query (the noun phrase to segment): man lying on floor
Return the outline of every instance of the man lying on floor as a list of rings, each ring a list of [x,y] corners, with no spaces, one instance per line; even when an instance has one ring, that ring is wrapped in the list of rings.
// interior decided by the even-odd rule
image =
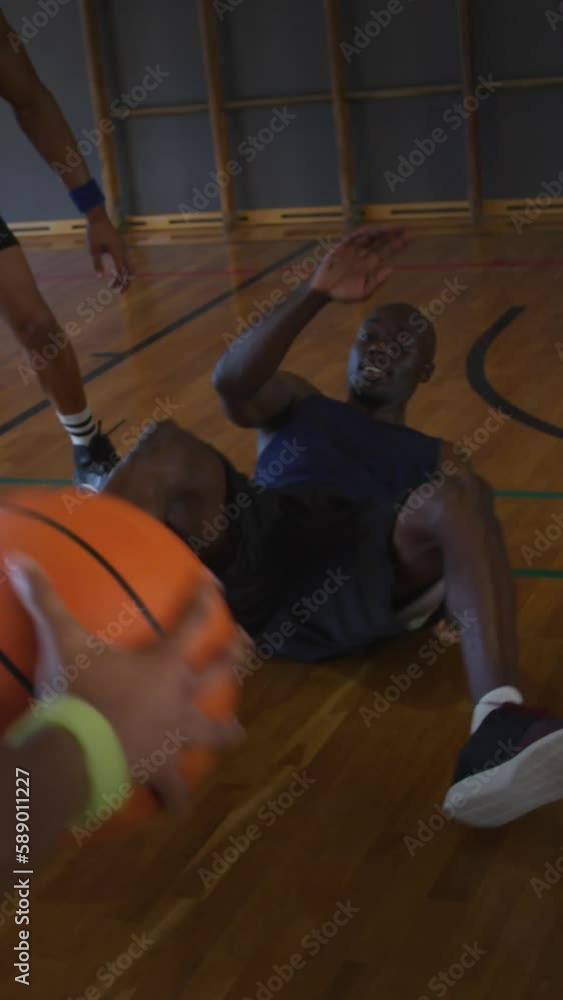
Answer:
[[[213,382],[229,417],[239,426],[258,430],[258,465],[252,480],[238,472],[222,454],[171,422],[161,425],[115,470],[107,488],[166,522],[223,581],[232,612],[257,642],[274,633],[284,638],[281,655],[308,662],[340,656],[422,624],[441,603],[443,589],[448,613],[460,623],[460,643],[474,708],[470,738],[459,754],[456,772],[444,804],[458,820],[477,826],[497,826],[563,796],[563,723],[526,708],[518,686],[516,620],[512,579],[490,489],[448,443],[404,426],[406,406],[419,385],[431,379],[436,332],[418,310],[405,304],[384,305],[365,319],[352,345],[348,365],[348,401],[330,399],[301,377],[279,370],[286,353],[307,324],[332,302],[366,301],[389,274],[388,259],[404,245],[401,231],[369,228],[349,237],[322,263],[311,280],[258,327],[230,346],[216,367]],[[324,587],[327,598],[306,611],[306,598]]]

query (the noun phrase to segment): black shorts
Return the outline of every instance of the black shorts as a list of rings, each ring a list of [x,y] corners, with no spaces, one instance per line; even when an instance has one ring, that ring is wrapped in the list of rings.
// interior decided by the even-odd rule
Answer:
[[[228,491],[225,511],[211,531],[226,529],[227,521],[235,543],[235,555],[222,577],[228,602],[235,618],[253,636],[261,660],[277,655],[308,662],[324,660],[362,649],[377,640],[404,632],[404,625],[398,625],[393,601],[395,573],[391,542],[396,515],[392,508],[336,496],[328,490],[306,483],[275,489],[260,486],[227,464]]]
[[[0,251],[18,245],[18,240],[8,226],[4,219],[0,216]]]

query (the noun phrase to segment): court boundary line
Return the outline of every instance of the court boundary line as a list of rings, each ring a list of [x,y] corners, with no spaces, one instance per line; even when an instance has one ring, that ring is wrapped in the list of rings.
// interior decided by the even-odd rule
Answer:
[[[108,360],[83,377],[83,384],[87,385],[101,376],[172,333],[202,316],[238,293],[255,284],[308,250],[317,244],[318,240],[311,240],[272,264],[230,289],[222,293],[150,335],[117,356]],[[0,438],[52,406],[50,401],[45,399],[0,425]]]
[[[61,487],[73,485],[71,480],[37,478],[39,479],[3,477],[0,476],[0,485],[19,486],[57,486]],[[537,499],[541,500],[552,499],[563,499],[563,492],[506,490],[495,491],[495,496],[501,498],[524,499]],[[535,568],[530,569],[514,567],[510,570],[514,577],[526,578],[563,579],[563,570]]]
[[[488,352],[495,341],[510,325],[517,318],[525,311],[526,306],[512,306],[503,313],[483,334],[478,337],[469,352],[466,362],[466,375],[471,387],[484,401],[508,414],[511,418],[529,428],[545,434],[559,438],[563,438],[563,428],[542,419],[517,406],[495,389],[490,382],[486,374],[485,367]]]

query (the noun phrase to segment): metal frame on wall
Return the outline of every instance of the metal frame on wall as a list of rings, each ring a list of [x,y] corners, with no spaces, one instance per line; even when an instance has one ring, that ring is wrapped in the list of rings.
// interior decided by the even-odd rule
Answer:
[[[349,107],[352,102],[381,101],[445,94],[459,94],[465,98],[475,93],[474,43],[472,20],[472,0],[457,0],[461,58],[461,82],[362,90],[347,90],[341,50],[340,0],[323,0],[330,69],[330,91],[305,95],[282,95],[232,100],[225,98],[221,67],[217,22],[212,0],[198,0],[200,30],[209,101],[160,107],[140,107],[130,110],[130,117],[159,117],[209,113],[216,172],[223,171],[231,158],[227,113],[234,110],[282,105],[329,104],[332,108],[338,155],[340,205],[237,211],[234,184],[221,188],[220,211],[125,217],[124,222],[133,231],[210,227],[223,228],[229,233],[236,226],[268,224],[339,222],[347,226],[361,220],[423,220],[435,222],[447,219],[472,223],[477,226],[491,217],[507,216],[521,206],[525,199],[483,201],[478,110],[466,118],[466,160],[469,196],[463,201],[389,203],[359,205],[354,200],[355,177]],[[112,118],[108,97],[101,42],[100,7],[95,0],[81,0],[88,73],[94,113],[97,119]],[[108,207],[115,218],[119,199],[119,179],[114,133],[105,133],[99,152]],[[78,220],[63,220],[55,222],[27,223],[15,228],[21,234],[75,232],[84,227]],[[495,87],[506,89],[562,86],[563,76],[493,80]],[[563,212],[563,198],[554,199],[545,217]]]

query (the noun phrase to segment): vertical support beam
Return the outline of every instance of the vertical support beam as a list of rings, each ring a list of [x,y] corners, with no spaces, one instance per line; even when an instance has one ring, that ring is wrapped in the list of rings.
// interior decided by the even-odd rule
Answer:
[[[350,226],[354,221],[353,191],[354,185],[354,171],[351,147],[350,117],[346,91],[346,82],[341,48],[341,30],[339,0],[324,0],[325,17],[328,45],[331,80],[332,105],[336,131],[339,165],[341,199],[346,224]]]
[[[87,66],[92,103],[96,125],[104,119],[112,120],[112,116],[104,71],[100,30],[96,8],[96,0],[82,0],[81,5],[82,18],[87,60]],[[119,197],[119,185],[117,163],[113,132],[109,134],[100,128],[101,138],[99,150],[104,188],[108,212],[113,221],[120,221],[116,219]]]
[[[469,187],[469,198],[473,225],[479,225],[482,220],[483,207],[482,190],[480,143],[479,120],[479,108],[468,116],[466,122],[466,157]],[[474,59],[474,45],[472,15],[472,0],[458,0],[458,13],[463,76],[464,97],[475,96],[476,81]]]
[[[214,150],[216,172],[223,171],[230,177],[227,167],[230,157],[230,147],[221,69],[217,25],[217,19],[212,0],[199,0],[199,16],[208,91],[208,101]],[[235,216],[234,184],[231,177],[228,184],[220,188],[221,207],[225,231],[230,232],[234,228]]]

